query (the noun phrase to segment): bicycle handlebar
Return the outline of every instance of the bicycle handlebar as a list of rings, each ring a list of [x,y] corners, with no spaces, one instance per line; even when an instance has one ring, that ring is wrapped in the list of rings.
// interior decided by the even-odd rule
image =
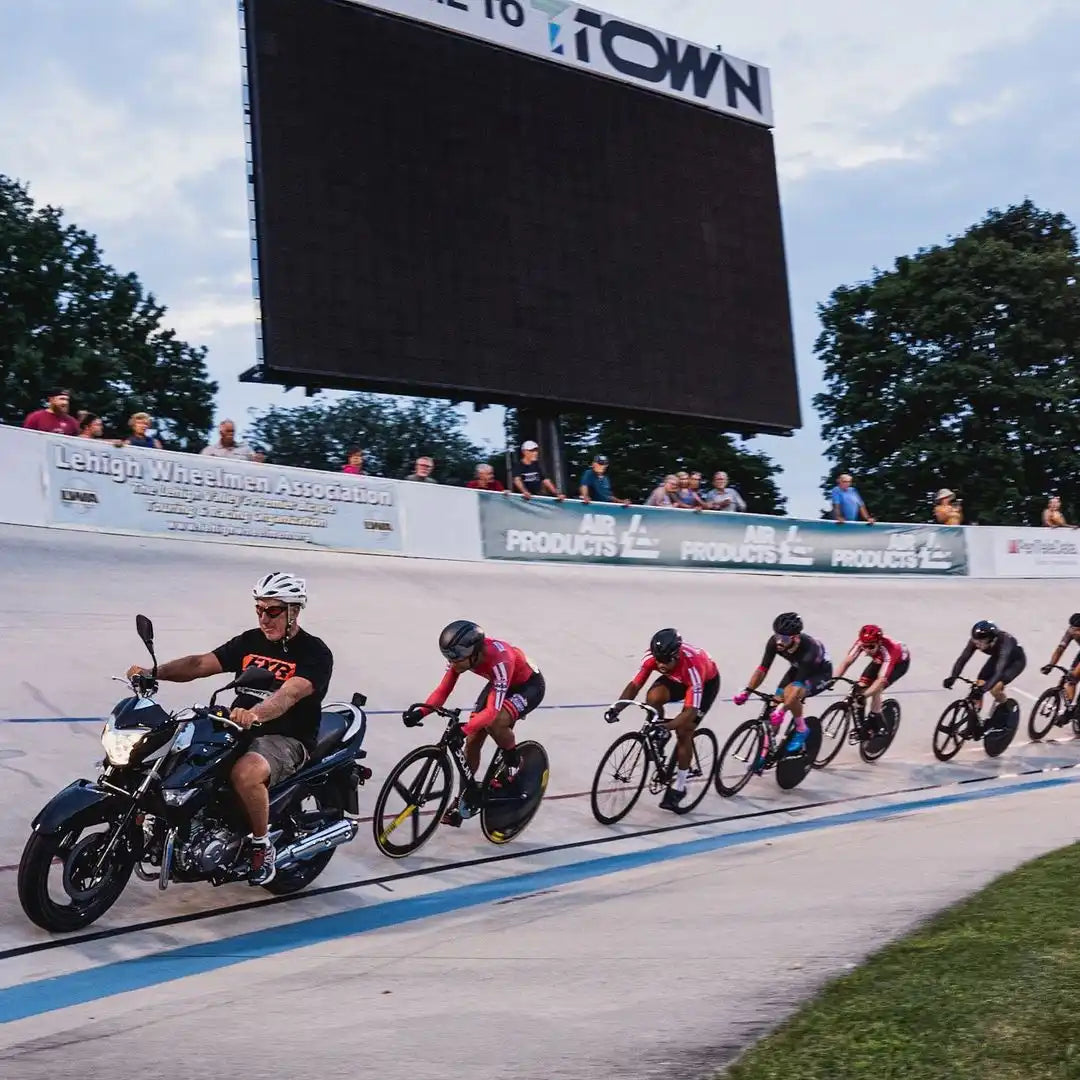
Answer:
[[[418,702],[403,710],[402,717],[405,726],[410,727],[423,726],[423,716],[410,723],[409,714],[419,710],[425,710],[424,715],[437,715],[451,720],[458,721],[462,708],[448,709],[444,707],[431,705],[424,702]]]
[[[649,718],[650,722],[655,723],[660,722],[660,712],[657,708],[646,703],[638,701],[634,699],[618,699],[609,706],[609,710],[619,706],[634,706],[649,714]]]

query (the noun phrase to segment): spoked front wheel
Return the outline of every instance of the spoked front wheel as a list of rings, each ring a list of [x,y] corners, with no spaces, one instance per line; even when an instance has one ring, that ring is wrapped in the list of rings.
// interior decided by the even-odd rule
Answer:
[[[756,772],[757,763],[762,755],[764,744],[764,732],[762,724],[757,720],[747,720],[736,727],[724,745],[716,765],[715,788],[722,797],[732,797],[742,790]]]
[[[591,791],[591,807],[595,818],[603,825],[615,824],[628,814],[638,800],[644,788],[649,768],[649,760],[644,737],[638,732],[631,732],[622,735],[613,742],[601,759],[595,774]]]
[[[545,748],[536,741],[526,741],[517,744],[520,760],[520,769],[508,783],[503,775],[502,751],[498,751],[493,757],[486,774],[483,787],[484,798],[480,814],[482,831],[489,841],[496,844],[505,844],[521,834],[539,809],[549,778],[549,760]]]
[[[1029,737],[1034,741],[1038,741],[1045,737],[1058,721],[1067,705],[1063,691],[1056,687],[1045,690],[1038,698],[1029,715],[1028,726]]]
[[[408,753],[389,774],[376,800],[373,819],[373,829],[376,846],[385,855],[392,858],[402,858],[418,850],[432,835],[440,823],[452,796],[453,784],[451,765],[444,751],[435,746],[422,746]]]
[[[820,769],[828,765],[837,755],[847,739],[851,723],[850,709],[845,701],[832,703],[821,716],[821,738],[820,747],[812,764],[814,768]]]
[[[965,732],[968,718],[968,708],[965,702],[959,701],[949,705],[942,714],[934,731],[932,746],[935,757],[942,762],[950,761],[963,746],[966,736]]]

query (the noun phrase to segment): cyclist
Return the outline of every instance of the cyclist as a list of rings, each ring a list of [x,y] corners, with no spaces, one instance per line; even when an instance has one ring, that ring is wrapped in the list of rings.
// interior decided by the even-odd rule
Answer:
[[[469,671],[487,680],[466,723],[461,727],[465,738],[465,756],[474,778],[461,794],[457,805],[446,812],[442,822],[458,827],[464,819],[473,816],[478,808],[481,783],[477,779],[483,742],[489,733],[503,752],[504,772],[498,782],[511,783],[521,767],[513,729],[515,722],[539,706],[547,689],[543,675],[520,649],[504,641],[487,637],[481,627],[469,620],[454,620],[439,635],[439,647],[448,665],[442,680],[426,699],[426,705],[440,707],[444,705],[462,673]],[[430,711],[421,706],[404,714],[406,721],[420,719]]]
[[[745,689],[733,698],[734,704],[741,706],[747,701],[750,691],[756,689],[763,681],[777,655],[788,661],[790,667],[774,693],[783,700],[769,717],[775,731],[780,725],[789,709],[795,721],[796,731],[788,743],[789,752],[798,752],[804,747],[809,729],[803,717],[803,702],[826,689],[832,677],[832,663],[824,643],[803,633],[803,621],[796,612],[786,612],[777,616],[772,625],[773,633],[767,642],[762,661],[752,675]],[[761,753],[763,759],[767,751],[763,744]]]
[[[951,674],[943,682],[945,689],[951,689],[963,668],[976,650],[990,654],[974,683],[973,692],[979,699],[977,708],[981,711],[982,695],[988,687],[997,705],[1006,701],[1004,688],[1021,674],[1026,665],[1026,655],[1016,638],[1002,630],[989,620],[980,620],[973,625],[968,643],[960,656],[954,664]]]
[[[675,781],[665,792],[659,807],[676,812],[685,795],[689,769],[692,762],[694,730],[712,706],[719,691],[720,679],[716,663],[705,650],[685,643],[675,628],[664,628],[654,634],[637,673],[624,689],[619,698],[633,700],[652,671],[659,671],[659,677],[651,685],[646,695],[646,702],[659,710],[662,719],[664,706],[673,700],[683,698],[683,709],[671,720],[663,720],[663,727],[677,735],[677,771]],[[626,704],[612,706],[604,715],[609,723],[615,721]]]
[[[1054,666],[1058,664],[1071,643],[1080,646],[1080,613],[1074,613],[1070,618],[1064,635],[1054,651],[1048,664],[1042,667],[1041,671],[1042,675],[1049,675]],[[1080,651],[1078,651],[1065,684],[1065,694],[1070,707],[1074,704],[1077,680],[1080,679]]]
[[[882,692],[906,674],[909,668],[910,656],[906,645],[885,635],[881,627],[874,624],[866,624],[860,630],[858,636],[835,673],[834,679],[840,679],[862,654],[866,653],[870,661],[857,682],[864,696],[871,701],[867,719],[871,732],[877,734],[885,731],[882,715]]]

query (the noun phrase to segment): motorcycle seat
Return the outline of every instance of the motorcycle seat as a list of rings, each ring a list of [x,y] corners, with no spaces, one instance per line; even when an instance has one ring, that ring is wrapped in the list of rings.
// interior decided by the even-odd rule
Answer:
[[[315,749],[311,759],[312,764],[322,760],[337,749],[340,745],[351,721],[343,713],[334,711],[325,711],[321,713]]]

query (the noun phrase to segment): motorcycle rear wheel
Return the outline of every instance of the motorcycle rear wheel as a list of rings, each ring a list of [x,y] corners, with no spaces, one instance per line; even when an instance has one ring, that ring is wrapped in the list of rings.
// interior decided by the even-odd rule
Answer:
[[[324,870],[337,850],[335,847],[279,871],[270,882],[262,886],[265,890],[273,895],[287,895],[300,891],[312,883]],[[318,812],[324,814],[341,809],[341,800],[337,791],[328,784],[322,789],[312,793],[311,797],[316,804]],[[290,830],[278,841],[282,847],[300,838]]]

